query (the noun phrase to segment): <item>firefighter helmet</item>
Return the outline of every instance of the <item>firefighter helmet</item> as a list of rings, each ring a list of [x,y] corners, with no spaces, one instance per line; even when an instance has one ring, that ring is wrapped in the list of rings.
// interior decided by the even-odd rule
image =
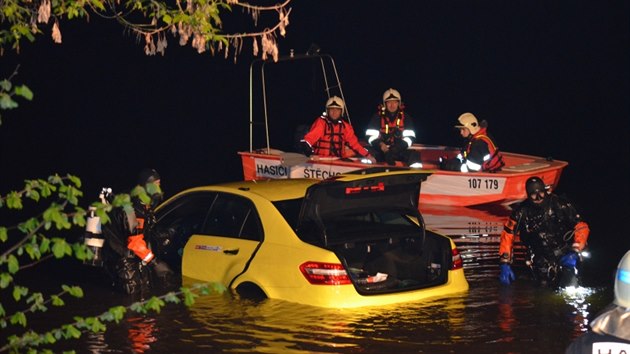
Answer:
[[[471,134],[475,134],[480,130],[480,126],[478,121],[476,117],[471,113],[463,113],[458,119],[458,124],[455,125],[455,128],[467,128],[470,132]]]
[[[383,95],[383,104],[388,101],[396,100],[400,102],[401,102],[401,97],[400,93],[396,90],[392,88],[386,90]]]
[[[337,108],[342,110],[343,113],[345,106],[343,99],[337,96],[332,96],[327,100],[326,105],[326,109]]]
[[[623,307],[627,309],[630,308],[630,252],[628,250],[622,258],[617,268],[614,287],[614,303],[619,306]]]

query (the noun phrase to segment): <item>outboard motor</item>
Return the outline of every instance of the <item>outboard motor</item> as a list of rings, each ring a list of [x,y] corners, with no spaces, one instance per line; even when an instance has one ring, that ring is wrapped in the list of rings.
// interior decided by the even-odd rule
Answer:
[[[90,205],[89,210],[89,214],[86,223],[86,228],[84,238],[84,243],[92,252],[94,256],[90,259],[86,259],[82,262],[86,265],[97,267],[102,267],[104,262],[102,252],[102,250],[105,240],[102,233],[100,217],[96,216],[96,208]],[[104,204],[109,204],[109,199],[112,194],[112,188],[102,188],[99,197],[100,201]]]

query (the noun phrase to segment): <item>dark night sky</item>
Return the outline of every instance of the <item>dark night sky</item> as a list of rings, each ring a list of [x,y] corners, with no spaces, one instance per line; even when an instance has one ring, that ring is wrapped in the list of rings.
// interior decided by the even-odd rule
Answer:
[[[399,89],[410,113],[416,119],[421,143],[458,145],[459,141],[452,125],[460,114],[469,110],[490,123],[490,130],[503,150],[569,160],[558,189],[575,199],[585,215],[593,215],[594,236],[628,240],[627,230],[613,227],[628,216],[629,96],[630,3],[626,1],[365,1],[295,0],[286,37],[279,40],[281,53],[287,54],[290,48],[301,54],[314,42],[335,59],[354,126],[360,133],[387,88]],[[70,172],[82,177],[88,195],[106,184],[118,190],[128,188],[141,168],[149,165],[161,171],[167,195],[198,184],[243,178],[237,151],[248,149],[249,67],[252,58],[248,43],[236,64],[231,60],[198,53],[171,40],[165,56],[145,57],[141,44],[115,24],[92,18],[90,25],[80,21],[62,22],[63,45],[54,45],[46,33],[33,44],[25,43],[19,56],[9,50],[0,60],[0,77],[8,77],[17,63],[22,64],[16,82],[27,84],[36,94],[34,102],[22,102],[20,109],[3,113],[3,124],[0,128],[0,188],[4,193],[24,179]],[[295,107],[291,115],[283,118],[284,124],[309,123],[320,113],[322,106],[306,111]],[[282,106],[290,107],[294,99],[283,96]]]

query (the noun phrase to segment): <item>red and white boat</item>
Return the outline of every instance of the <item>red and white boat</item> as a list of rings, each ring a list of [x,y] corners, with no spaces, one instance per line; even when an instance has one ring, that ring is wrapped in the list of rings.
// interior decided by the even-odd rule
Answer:
[[[553,189],[557,186],[562,172],[568,162],[541,157],[508,152],[503,152],[505,165],[502,171],[494,173],[476,172],[464,173],[439,169],[439,156],[453,157],[459,153],[459,149],[454,147],[418,144],[411,147],[420,151],[424,170],[431,175],[421,185],[420,204],[459,206],[469,206],[493,203],[508,204],[525,198],[525,181],[532,176],[538,176]],[[255,60],[250,67],[250,150],[240,152],[245,180],[304,178],[324,179],[339,174],[372,167],[392,168],[386,165],[366,165],[357,158],[345,159],[313,156],[310,158],[296,153],[286,152],[271,148],[267,107],[267,86],[265,80],[265,66],[273,63]],[[331,96],[333,92],[345,100],[334,61],[330,56],[317,54],[282,56],[278,62],[289,62],[301,59],[314,60],[324,79],[326,95]],[[253,87],[254,69],[260,70],[262,93],[255,97]],[[264,108],[264,115],[262,119],[254,119],[253,108],[255,99],[260,99]],[[254,127],[264,127],[262,131],[254,132]],[[254,146],[255,134],[259,146]],[[351,116],[346,112],[348,121]],[[319,102],[325,102],[324,96]]]
[[[465,173],[440,170],[438,158],[445,155],[454,156],[459,152],[456,148],[424,145],[413,145],[421,153],[424,171],[432,174],[422,183],[420,204],[428,204],[458,206],[468,206],[492,203],[509,204],[526,198],[525,181],[532,176],[538,176],[553,189],[558,185],[562,171],[568,164],[567,162],[522,154],[503,152],[505,165],[502,171],[494,173],[478,172]],[[299,155],[271,149],[261,149],[250,152],[239,152],[242,162],[244,176],[245,180],[300,178],[310,178],[323,179],[343,173],[378,166],[388,168],[388,165],[367,165],[354,158],[347,160],[314,156],[308,159],[299,160]]]

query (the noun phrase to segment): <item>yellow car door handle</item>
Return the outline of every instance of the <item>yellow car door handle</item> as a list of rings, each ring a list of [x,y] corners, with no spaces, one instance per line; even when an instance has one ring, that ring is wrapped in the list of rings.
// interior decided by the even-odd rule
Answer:
[[[238,254],[239,250],[240,249],[236,249],[228,250],[227,249],[222,252],[225,254],[230,255],[234,255]]]

